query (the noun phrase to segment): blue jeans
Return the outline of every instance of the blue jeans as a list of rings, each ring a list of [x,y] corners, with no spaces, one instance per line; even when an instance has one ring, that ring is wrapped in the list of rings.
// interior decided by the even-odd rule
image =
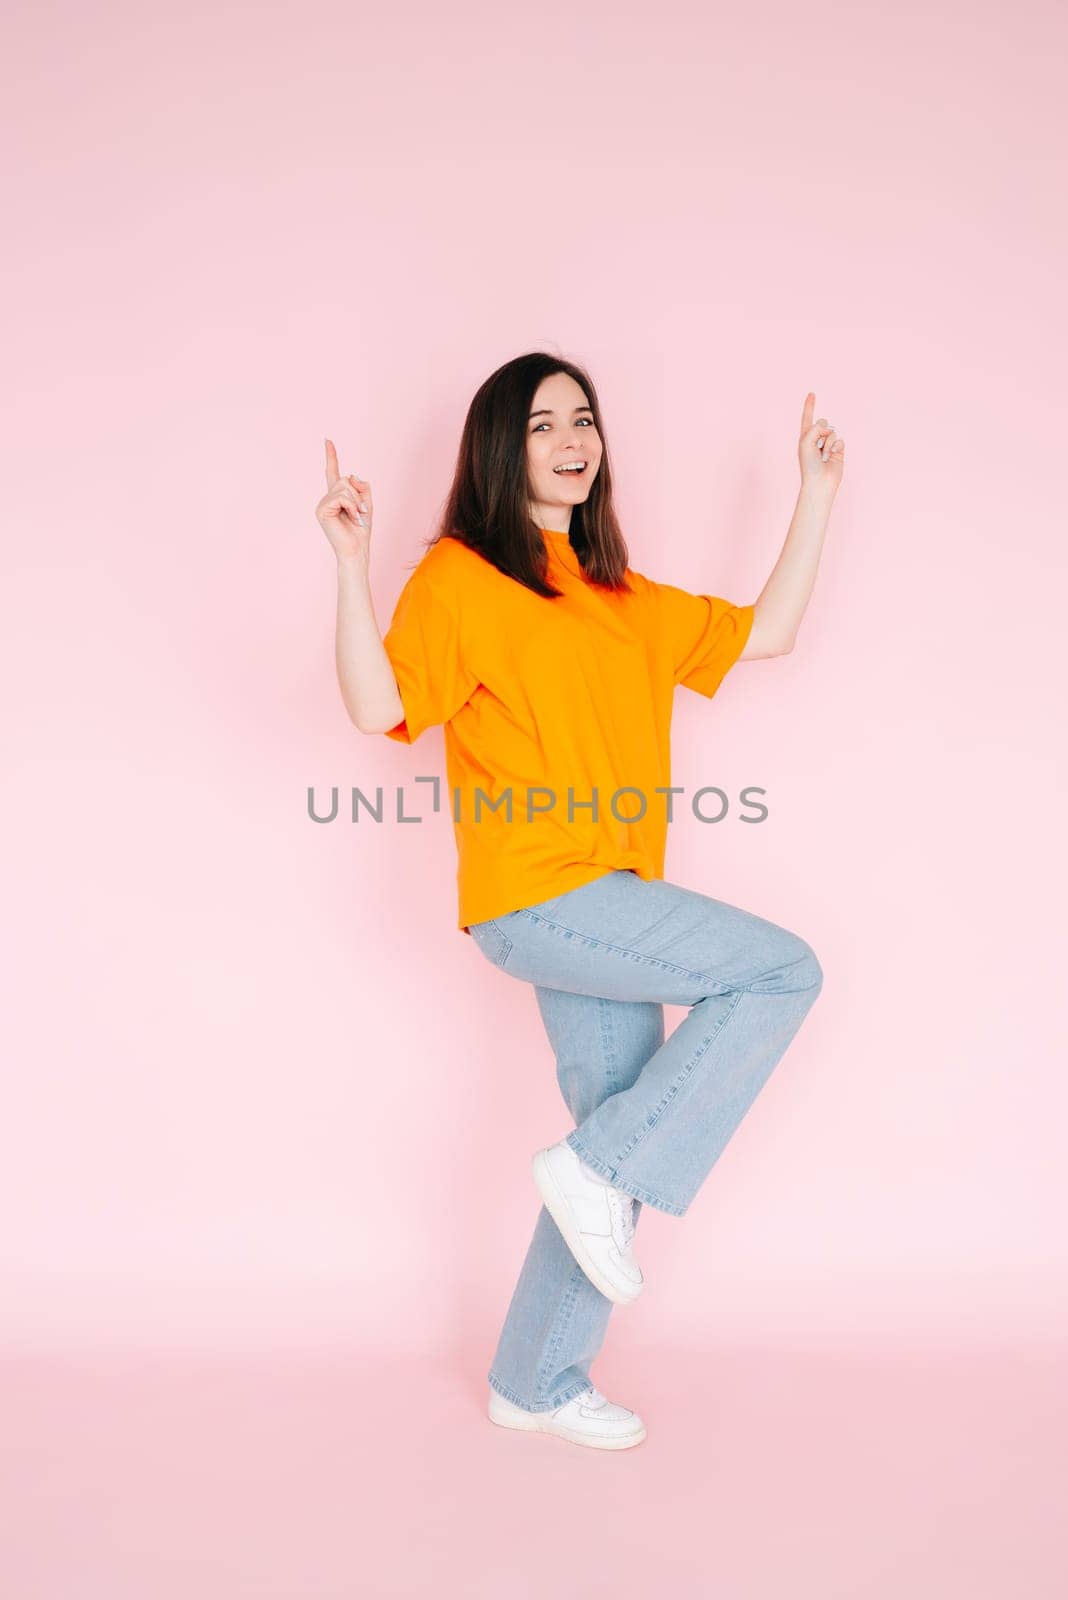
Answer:
[[[762,918],[664,880],[645,881],[629,870],[617,870],[551,899],[472,926],[470,935],[483,955],[506,975],[531,983],[555,1057],[558,1083],[575,1125],[566,1140],[584,1162],[635,1199],[635,1222],[644,1203],[681,1218],[821,991],[822,969],[812,949],[800,937]],[[488,1378],[495,1390],[530,1411],[552,1410],[588,1386],[590,1364],[602,1345],[613,1303],[586,1278],[543,1205],[505,1320]],[[689,1006],[689,1013],[665,1041],[663,1004]]]

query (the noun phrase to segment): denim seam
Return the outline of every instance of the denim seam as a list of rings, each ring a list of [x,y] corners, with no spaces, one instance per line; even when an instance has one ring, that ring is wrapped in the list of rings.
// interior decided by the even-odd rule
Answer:
[[[755,984],[763,983],[763,978],[756,979],[753,984],[739,986],[724,983],[710,974],[688,969],[656,957],[645,955],[630,948],[612,944],[553,920],[527,908],[522,908],[509,915],[528,917],[543,924],[552,931],[577,938],[597,948],[620,955],[627,959],[673,972],[711,986],[721,995],[752,992],[773,994],[804,993],[821,987],[821,981],[795,989],[764,990],[755,988]],[[500,965],[513,948],[513,942],[507,941],[507,951]],[[507,939],[502,931],[501,937]]]
[[[748,985],[741,988],[723,983],[709,974],[688,969],[656,957],[648,956],[629,948],[615,945],[574,929],[525,908],[521,911],[513,914],[529,917],[557,933],[575,937],[601,949],[618,954],[628,959],[673,972],[708,985],[713,985],[721,994],[746,992]]]
[[[513,1390],[499,1380],[492,1370],[487,1374],[490,1385],[500,1394],[524,1410],[541,1413],[554,1410],[590,1387],[590,1379],[578,1380],[554,1400],[536,1403],[532,1407]]]
[[[540,1367],[535,1378],[535,1388],[540,1388],[544,1377],[550,1371],[563,1340],[564,1333],[569,1324],[581,1281],[586,1276],[576,1262],[568,1281],[567,1288],[553,1323],[551,1339]]]
[[[489,919],[488,926],[492,928],[501,943],[498,952],[490,957],[491,964],[501,967],[505,964],[512,949],[512,942],[500,927],[497,919]]]
[[[704,1039],[672,1081],[661,1100],[647,1120],[644,1128],[625,1148],[616,1160],[621,1162],[627,1160],[653,1129],[665,1111],[692,1075],[696,1067],[719,1036],[736,1011],[745,991],[735,991],[724,1016],[711,1034]]]
[[[599,1030],[601,1042],[603,1060],[605,1065],[605,1082],[610,1095],[618,1092],[618,1077],[614,1041],[611,1031],[611,1007],[605,1003],[603,999],[598,999],[598,1015],[600,1026]]]

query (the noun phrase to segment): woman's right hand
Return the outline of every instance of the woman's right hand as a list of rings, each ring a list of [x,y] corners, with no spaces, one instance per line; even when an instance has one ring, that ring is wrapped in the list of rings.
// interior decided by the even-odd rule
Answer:
[[[331,440],[325,440],[327,491],[316,507],[316,516],[339,560],[357,556],[368,557],[373,513],[373,502],[369,483],[350,475],[342,477],[339,471],[337,453]]]

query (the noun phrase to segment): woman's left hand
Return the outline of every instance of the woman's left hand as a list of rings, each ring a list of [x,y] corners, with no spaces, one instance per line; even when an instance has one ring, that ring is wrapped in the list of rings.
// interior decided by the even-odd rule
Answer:
[[[843,476],[845,443],[831,427],[825,417],[814,422],[815,394],[809,391],[804,403],[799,444],[799,455],[802,485],[822,488],[832,495],[836,492]]]

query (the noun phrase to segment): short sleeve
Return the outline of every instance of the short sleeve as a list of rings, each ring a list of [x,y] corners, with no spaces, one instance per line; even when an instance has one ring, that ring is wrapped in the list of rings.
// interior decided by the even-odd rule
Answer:
[[[470,698],[478,683],[464,662],[461,649],[460,629],[453,599],[434,586],[419,567],[409,577],[402,590],[382,643],[393,668],[405,714],[404,719],[386,732],[386,736],[404,743],[413,743],[427,727],[448,722]]]
[[[737,605],[714,595],[692,593],[669,584],[654,584],[660,617],[674,665],[674,681],[709,697],[715,694],[727,673],[741,655],[752,628],[754,613],[753,604]]]

